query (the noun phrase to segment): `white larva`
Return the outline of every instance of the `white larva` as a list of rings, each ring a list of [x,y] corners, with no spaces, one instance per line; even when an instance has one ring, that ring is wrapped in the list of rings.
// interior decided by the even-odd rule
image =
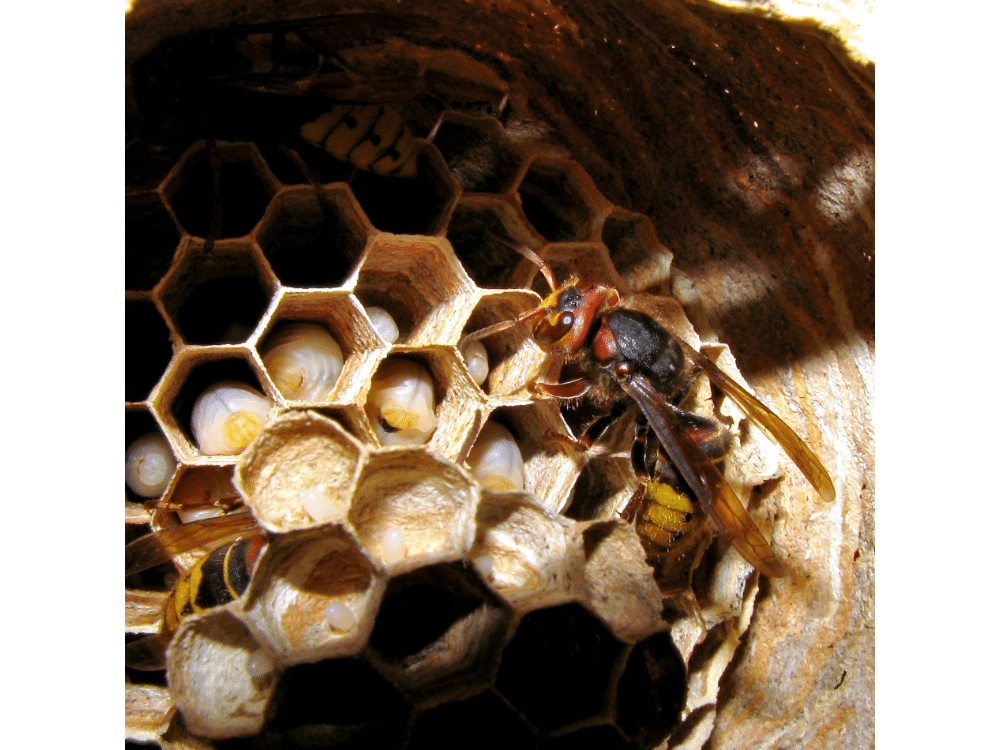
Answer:
[[[350,606],[343,602],[337,601],[333,601],[325,608],[324,613],[328,624],[334,629],[347,632],[354,628],[357,623],[357,618]]]
[[[405,537],[402,531],[395,527],[385,527],[377,536],[375,540],[375,546],[386,564],[391,565],[396,563],[404,559],[406,555]]]
[[[469,454],[468,463],[475,478],[483,488],[496,491],[524,490],[524,468],[522,455],[511,433],[504,426],[492,421],[486,421]]]
[[[489,371],[488,355],[484,345],[478,340],[473,340],[465,345],[461,352],[468,370],[474,381],[479,385],[485,381]]]
[[[176,460],[165,437],[158,432],[148,432],[135,440],[126,448],[125,463],[125,482],[132,491],[141,497],[150,498],[160,496],[168,485],[177,464]]]
[[[385,363],[374,376],[366,405],[366,412],[379,440],[383,445],[404,444],[416,445],[425,443],[436,427],[434,387],[430,374],[421,366],[409,360],[397,359]]]
[[[344,363],[342,349],[326,328],[318,324],[297,322],[280,325],[266,340],[260,350],[263,362],[272,380],[285,398],[300,401],[321,401],[326,399],[334,388]]]
[[[489,578],[493,568],[493,560],[488,556],[482,555],[471,560],[473,566],[478,572],[481,578],[485,580]]]
[[[274,673],[275,665],[274,661],[270,655],[262,649],[257,649],[248,655],[247,664],[247,671],[253,680],[260,681],[271,676]]]
[[[338,513],[338,508],[333,502],[329,494],[318,489],[310,489],[299,493],[299,499],[302,504],[305,511],[314,521],[324,523],[336,520]]]
[[[388,343],[393,344],[399,339],[399,330],[397,325],[391,316],[385,309],[375,306],[370,307],[366,307],[365,310],[377,334]]]
[[[240,453],[262,429],[266,421],[268,411],[272,405],[271,400],[250,386],[238,381],[223,381],[212,386],[200,395],[195,404],[191,418],[191,427],[198,449],[206,455],[234,455]]]
[[[172,501],[183,508],[176,511],[182,523],[214,517],[221,515],[241,498],[232,483],[231,477],[222,472],[207,470],[188,471],[179,479],[172,496]]]
[[[177,515],[182,523],[188,523],[194,521],[198,521],[220,516],[225,512],[223,508],[216,506],[210,506],[189,510],[177,510]]]

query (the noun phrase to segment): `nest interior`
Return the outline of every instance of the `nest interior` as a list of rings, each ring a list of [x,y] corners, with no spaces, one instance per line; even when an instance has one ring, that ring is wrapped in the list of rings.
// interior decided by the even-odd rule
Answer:
[[[149,429],[165,434],[180,465],[162,499],[179,500],[187,478],[204,473],[230,481],[273,537],[244,600],[186,619],[171,645],[166,676],[126,675],[126,740],[184,747],[285,744],[400,747],[462,742],[487,723],[498,743],[678,747],[873,746],[874,440],[874,74],[814,25],[682,3],[436,3],[434,10],[403,14],[391,3],[297,4],[294,18],[268,4],[138,2],[126,18],[127,126],[126,157],[126,442]],[[592,456],[544,436],[569,430],[557,405],[531,394],[530,382],[559,375],[520,330],[485,340],[493,369],[481,389],[470,379],[457,346],[462,335],[537,305],[522,289],[540,281],[505,239],[542,252],[562,279],[567,270],[637,293],[671,295],[685,305],[678,324],[694,342],[718,340],[757,394],[817,451],[836,481],[837,502],[823,506],[793,467],[748,437],[741,459],[753,509],[772,520],[774,545],[796,570],[788,579],[759,581],[712,544],[693,578],[703,628],[695,627],[684,598],[661,600],[636,540],[609,518],[635,482],[622,455]],[[299,126],[340,100],[396,111],[416,139],[415,177],[403,179],[309,150],[295,139]],[[286,401],[269,378],[258,347],[275,324],[293,319],[324,323],[344,348],[345,368],[329,401],[306,405]],[[411,359],[432,373],[439,425],[425,448],[380,448],[364,409],[371,377],[392,358]],[[193,401],[204,386],[227,378],[254,385],[275,402],[263,435],[239,456],[201,455],[189,430]],[[525,458],[525,493],[487,493],[472,482],[462,462],[489,417],[510,428]],[[174,571],[166,565],[126,584],[126,638],[154,632]],[[177,525],[176,518],[126,493],[126,536]],[[392,347],[375,334],[364,308],[375,303],[390,311],[401,330]],[[351,686],[332,708],[308,692],[324,676]],[[318,485],[332,498],[329,516],[317,523],[302,492]],[[342,629],[316,624],[332,601],[351,612]],[[400,630],[389,615],[424,610],[437,613]],[[262,678],[244,668],[260,654],[276,666]]]

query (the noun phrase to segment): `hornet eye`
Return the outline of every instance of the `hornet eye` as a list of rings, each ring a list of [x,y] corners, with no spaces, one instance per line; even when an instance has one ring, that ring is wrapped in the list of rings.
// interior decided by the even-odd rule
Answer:
[[[553,344],[562,338],[572,329],[575,318],[571,313],[566,312],[561,314],[555,324],[551,324],[548,319],[543,319],[536,327],[534,333],[534,337],[540,344]]]

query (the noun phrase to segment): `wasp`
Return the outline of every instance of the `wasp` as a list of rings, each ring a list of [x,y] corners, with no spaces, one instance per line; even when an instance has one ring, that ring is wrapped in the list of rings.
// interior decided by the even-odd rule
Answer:
[[[127,71],[126,111],[131,129],[141,137],[154,141],[192,141],[208,131],[217,140],[268,142],[278,140],[285,155],[309,180],[316,158],[324,153],[359,169],[383,176],[415,177],[417,142],[394,103],[418,112],[422,122],[454,103],[481,104],[507,102],[494,74],[467,81],[453,71],[427,61],[429,51],[416,45],[375,54],[382,39],[396,39],[400,32],[434,31],[439,26],[435,20],[415,14],[382,15],[350,13],[230,27],[170,39],[130,65]],[[310,153],[297,160],[299,149]]]
[[[196,562],[178,581],[166,598],[160,632],[126,645],[126,667],[142,670],[163,669],[165,649],[183,617],[238,599],[246,590],[257,560],[266,542],[263,531],[248,510],[192,521],[182,525],[143,536],[125,546],[125,573],[126,577],[170,561],[180,555],[200,549],[211,550]]]
[[[615,288],[571,277],[560,286],[550,266],[527,247],[518,247],[519,252],[538,267],[551,290],[538,307],[465,337],[475,340],[520,323],[533,323],[532,337],[540,348],[563,359],[563,368],[577,376],[563,383],[535,383],[536,390],[574,404],[585,415],[580,442],[588,448],[635,405],[639,406],[631,460],[641,486],[622,513],[637,520],[637,528],[652,564],[685,553],[699,527],[699,509],[712,520],[717,530],[758,571],[773,578],[787,575],[787,570],[723,476],[719,467],[730,452],[732,436],[721,423],[680,408],[700,372],[782,447],[826,502],[836,496],[832,481],[817,456],[777,415],[707,358],[647,314],[631,307]]]
[[[338,159],[350,161],[354,166],[385,176],[415,177],[417,173],[417,143],[398,111],[386,106],[337,104],[314,121],[301,125],[300,135],[306,142]]]

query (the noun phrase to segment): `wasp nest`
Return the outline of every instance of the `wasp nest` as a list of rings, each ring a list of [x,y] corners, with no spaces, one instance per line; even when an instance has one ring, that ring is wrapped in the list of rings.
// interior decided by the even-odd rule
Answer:
[[[517,746],[701,747],[714,731],[724,738],[752,702],[731,692],[749,680],[784,686],[783,667],[751,652],[734,661],[762,589],[784,587],[790,602],[847,627],[834,590],[796,580],[765,585],[735,551],[705,534],[675,581],[655,577],[634,529],[619,517],[640,484],[630,465],[631,425],[618,425],[592,450],[580,445],[558,401],[532,388],[539,381],[558,382],[560,362],[543,354],[520,325],[461,349],[464,336],[533,309],[544,289],[535,267],[512,248],[525,245],[547,261],[561,280],[572,273],[616,288],[741,381],[732,353],[715,339],[720,273],[697,280],[673,270],[661,227],[678,205],[704,212],[713,195],[665,191],[664,179],[714,185],[703,173],[667,160],[667,177],[635,143],[662,144],[619,111],[621,91],[598,83],[571,108],[545,91],[544,78],[573,71],[549,42],[566,34],[622,46],[603,18],[540,19],[525,6],[500,23],[540,67],[531,75],[508,54],[502,32],[449,6],[436,17],[355,14],[301,24],[217,13],[229,6],[208,4],[198,26],[262,22],[242,30],[182,36],[168,9],[142,4],[131,12],[126,186],[127,446],[126,540],[179,527],[207,509],[247,506],[266,542],[243,592],[230,602],[182,617],[166,648],[166,671],[126,670],[126,738],[167,748],[324,746],[333,747]],[[800,541],[802,513],[817,527],[835,523],[824,514],[783,509],[778,452],[703,381],[692,399],[736,433],[726,478],[747,499],[785,557],[835,559],[842,551]],[[126,579],[126,643],[160,632],[169,591],[205,557],[193,549]],[[707,126],[740,110],[716,72],[697,68],[695,36],[654,59],[724,103],[689,115]],[[701,233],[670,233],[670,245],[728,253],[740,240],[721,222]],[[661,33],[667,21],[693,34],[690,10],[639,18],[628,22]],[[787,701],[765,699],[760,727],[775,726],[802,695],[781,691]],[[592,147],[591,111],[627,137],[619,143]],[[815,686],[839,689],[848,671],[809,662]],[[863,76],[826,70],[850,96],[866,105]],[[763,632],[780,652],[789,648],[765,596]],[[380,139],[361,144],[336,131],[366,120]],[[794,42],[754,20],[752,45]],[[794,37],[799,62],[834,59]],[[816,422],[789,419],[817,448],[824,443]],[[763,202],[769,189],[742,172],[734,179]],[[278,48],[305,62],[290,73],[278,65]],[[707,14],[723,37],[740,23]],[[307,97],[292,90],[304,80],[322,81]],[[778,388],[782,417],[797,409]],[[745,746],[762,741],[762,727],[746,734]],[[739,125],[735,143],[754,141]]]

